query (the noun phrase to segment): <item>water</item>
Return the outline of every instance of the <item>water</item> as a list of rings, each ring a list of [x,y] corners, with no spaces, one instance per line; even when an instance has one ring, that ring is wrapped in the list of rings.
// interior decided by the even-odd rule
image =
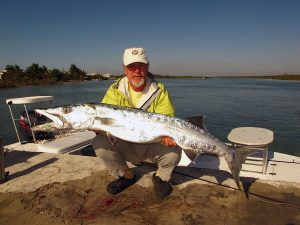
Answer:
[[[288,81],[228,78],[226,79],[217,78],[219,79],[185,79],[161,80],[168,89],[175,107],[177,117],[183,118],[198,115],[205,115],[205,124],[208,130],[223,141],[227,141],[227,135],[233,128],[243,126],[252,126],[268,128],[274,131],[275,135],[275,139],[269,150],[300,156],[300,81]],[[1,126],[0,135],[4,140],[4,144],[16,142],[17,140],[10,117],[8,108],[4,101],[9,98],[37,95],[54,95],[54,105],[59,105],[75,103],[95,102],[99,102],[102,98],[105,92],[111,83],[111,81],[89,81],[87,82],[79,82],[69,83],[53,86],[34,86],[0,90],[0,108],[1,112],[0,123]],[[16,117],[23,108],[21,107],[13,107]]]

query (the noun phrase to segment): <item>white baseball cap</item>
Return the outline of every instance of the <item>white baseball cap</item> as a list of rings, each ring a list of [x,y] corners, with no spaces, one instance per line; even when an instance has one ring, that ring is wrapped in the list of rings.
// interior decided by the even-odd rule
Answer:
[[[133,47],[135,48],[129,48],[125,49],[124,55],[123,56],[123,60],[124,66],[126,66],[132,63],[138,62],[142,62],[143,63],[148,64],[148,59],[144,49],[143,48],[139,48]]]

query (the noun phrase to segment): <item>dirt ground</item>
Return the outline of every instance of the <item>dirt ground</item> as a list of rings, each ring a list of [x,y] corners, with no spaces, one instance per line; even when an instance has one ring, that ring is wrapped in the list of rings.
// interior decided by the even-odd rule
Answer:
[[[133,225],[144,224],[161,224],[168,225],[185,224],[189,225],[196,224],[267,224],[282,224],[287,225],[300,224],[300,189],[295,187],[277,186],[256,182],[247,187],[249,194],[239,191],[216,185],[191,184],[184,188],[180,189],[175,186],[172,194],[162,201],[157,200],[154,195],[152,187],[145,188],[138,185],[134,185],[116,196],[109,195],[106,191],[106,185],[112,178],[103,170],[83,179],[70,181],[63,183],[54,183],[46,185],[31,193],[0,193],[0,225],[32,225],[89,224],[129,224]]]

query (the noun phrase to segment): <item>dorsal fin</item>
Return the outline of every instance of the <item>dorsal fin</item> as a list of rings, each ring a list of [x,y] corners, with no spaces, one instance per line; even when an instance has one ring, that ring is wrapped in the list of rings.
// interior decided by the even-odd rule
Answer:
[[[186,120],[191,123],[200,128],[206,130],[206,126],[205,128],[203,121],[205,116],[201,115],[198,116],[188,117]]]

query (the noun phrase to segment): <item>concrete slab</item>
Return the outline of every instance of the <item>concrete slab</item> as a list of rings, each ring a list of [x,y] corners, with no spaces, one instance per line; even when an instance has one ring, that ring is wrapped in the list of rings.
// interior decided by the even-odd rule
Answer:
[[[32,192],[45,185],[50,183],[81,179],[89,176],[96,172],[105,169],[98,159],[99,158],[86,156],[65,154],[57,154],[17,151],[12,151],[7,154],[5,160],[5,170],[9,172],[8,180],[4,183],[0,185],[0,192]],[[235,187],[237,187],[231,178],[231,174],[227,172],[196,168],[178,167],[174,173],[172,183],[182,188],[189,184],[196,183],[219,182]],[[152,186],[151,176],[156,170],[156,166],[153,164],[144,165],[137,167],[129,163],[129,166],[133,168],[135,173],[140,178],[137,183],[139,186],[146,187]]]
[[[42,153],[18,151],[12,151],[7,154],[5,160],[5,170],[9,172],[8,180],[4,183],[0,185],[0,192],[28,192],[33,191],[44,185],[55,182],[64,182],[69,180],[80,179],[89,176],[94,172],[101,170],[103,170],[103,166],[99,162],[97,158],[93,157],[88,157],[76,155]]]
[[[103,166],[100,162],[98,158],[80,155],[62,154],[45,153],[18,151],[10,151],[5,158],[5,170],[9,172],[8,180],[4,183],[0,185],[0,192],[32,192],[45,185],[56,182],[66,182],[66,181],[82,179],[91,175],[96,172],[105,170]],[[232,189],[238,189],[229,172],[222,170],[178,166],[175,170],[172,179],[172,184],[181,189],[190,184],[207,184],[222,185],[230,187]],[[151,178],[156,169],[156,165],[152,164],[146,164],[137,167],[129,163],[129,165],[134,171],[138,178],[139,178],[137,184],[143,187],[152,187],[152,182]],[[254,182],[259,179],[245,176],[241,178],[245,183]]]

